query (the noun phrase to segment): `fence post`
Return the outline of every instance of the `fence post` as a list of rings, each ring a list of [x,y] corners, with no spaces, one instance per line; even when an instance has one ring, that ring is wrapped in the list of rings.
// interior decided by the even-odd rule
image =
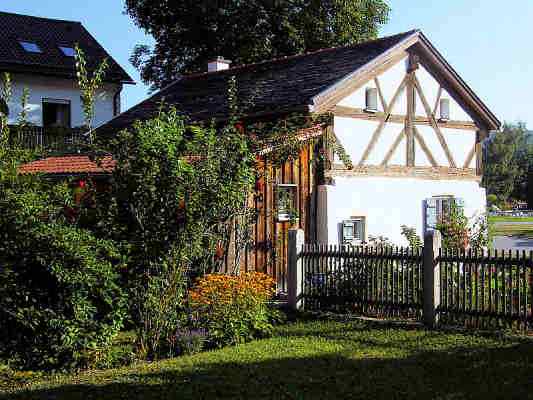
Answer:
[[[440,269],[438,261],[439,251],[441,247],[441,233],[438,230],[427,232],[424,239],[423,260],[423,319],[426,326],[433,328],[438,322],[437,308],[440,306]]]
[[[288,233],[288,304],[291,309],[296,310],[303,308],[303,276],[302,263],[299,255],[302,250],[302,247],[304,243],[304,231],[301,229],[290,229]]]

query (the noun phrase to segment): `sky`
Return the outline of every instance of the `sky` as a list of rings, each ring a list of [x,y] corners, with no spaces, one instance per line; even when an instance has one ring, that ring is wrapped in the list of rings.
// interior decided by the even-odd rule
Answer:
[[[389,23],[382,28],[380,35],[388,35],[417,28],[423,32],[478,95],[501,120],[510,122],[525,121],[529,128],[533,128],[533,53],[531,45],[533,41],[533,0],[513,0],[508,3],[498,0],[387,0],[392,9]],[[123,92],[123,110],[127,109],[148,96],[148,88],[139,80],[139,74],[128,61],[135,44],[153,44],[153,40],[137,27],[128,16],[123,14],[123,0],[0,0],[0,10],[52,18],[80,21],[137,82],[135,86],[127,85]]]

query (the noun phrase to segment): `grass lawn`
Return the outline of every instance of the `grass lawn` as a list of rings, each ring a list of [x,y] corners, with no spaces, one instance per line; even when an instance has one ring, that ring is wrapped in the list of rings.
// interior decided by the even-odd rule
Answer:
[[[6,399],[288,399],[335,399],[354,398],[377,399],[499,399],[532,398],[533,340],[514,337],[493,336],[432,331],[357,321],[346,322],[317,321],[301,322],[279,327],[274,337],[234,347],[153,363],[140,363],[127,368],[101,371],[88,371],[76,374],[30,376],[26,373],[0,375],[0,394],[4,389]]]
[[[521,225],[498,224],[496,225],[491,225],[490,229],[492,236],[520,236],[525,238],[529,238],[533,239],[533,224]]]
[[[491,236],[521,236],[521,237],[533,239],[533,218],[529,217],[507,217],[493,216],[489,218],[489,223]]]
[[[520,222],[529,222],[533,225],[533,217],[523,217],[503,216],[490,216],[489,218],[489,222],[493,223]]]

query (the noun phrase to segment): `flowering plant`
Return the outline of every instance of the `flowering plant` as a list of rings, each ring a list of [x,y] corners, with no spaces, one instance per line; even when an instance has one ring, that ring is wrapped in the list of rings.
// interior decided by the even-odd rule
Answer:
[[[257,272],[249,272],[237,276],[217,274],[208,274],[198,280],[196,285],[189,291],[189,298],[195,321],[199,326],[207,331],[209,342],[213,345],[219,347],[226,345],[241,343],[259,337],[263,337],[269,334],[273,327],[272,323],[276,313],[268,307],[268,302],[275,293],[274,280],[265,274]]]

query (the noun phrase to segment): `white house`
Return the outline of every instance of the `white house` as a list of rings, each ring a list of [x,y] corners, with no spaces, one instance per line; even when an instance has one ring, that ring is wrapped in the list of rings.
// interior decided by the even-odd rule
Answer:
[[[481,185],[481,141],[487,136],[489,129],[498,129],[498,121],[484,121],[470,105],[468,100],[476,102],[480,107],[484,107],[446,62],[420,33],[416,33],[375,60],[380,65],[390,64],[377,73],[357,72],[348,80],[367,79],[354,90],[347,90],[333,101],[334,124],[333,133],[353,161],[354,167],[348,170],[337,157],[328,175],[331,179],[330,184],[319,187],[318,198],[318,218],[325,223],[319,225],[319,241],[326,243],[339,243],[362,240],[367,241],[370,236],[384,236],[397,244],[406,244],[400,229],[401,224],[413,227],[421,234],[435,226],[436,220],[454,202],[463,207],[466,215],[472,219],[484,213],[486,204],[485,190]],[[336,84],[345,90],[346,81]],[[463,93],[468,93],[472,98],[467,98]],[[339,90],[334,86],[329,91]]]
[[[29,90],[28,113],[28,121],[38,127],[53,127],[74,128],[83,125],[83,111],[76,76],[74,50],[76,43],[85,52],[90,70],[104,59],[108,59],[109,67],[105,76],[105,83],[102,89],[98,91],[95,102],[94,126],[99,125],[109,120],[121,112],[121,91],[124,84],[134,84],[133,80],[115,60],[109,55],[89,32],[79,22],[67,21],[0,12],[0,72],[10,72],[13,94],[9,107],[10,111],[9,122],[14,124],[21,109],[21,98],[24,87]]]

